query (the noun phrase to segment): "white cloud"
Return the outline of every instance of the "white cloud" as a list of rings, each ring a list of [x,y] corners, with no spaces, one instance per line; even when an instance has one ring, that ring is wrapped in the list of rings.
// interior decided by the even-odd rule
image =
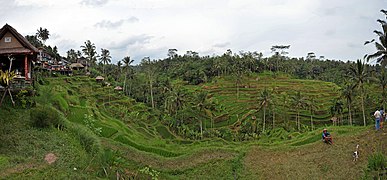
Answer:
[[[99,22],[94,25],[95,27],[104,28],[115,28],[119,27],[125,23],[134,23],[139,21],[139,19],[133,16],[131,17],[126,19],[122,19],[117,21],[103,20]]]
[[[39,27],[47,28],[53,36],[46,42],[51,45],[57,45],[62,55],[70,48],[77,49],[87,40],[91,40],[97,47],[110,48],[113,61],[118,60],[127,55],[140,59],[144,56],[159,58],[166,57],[168,48],[177,48],[179,53],[184,53],[188,50],[196,51],[203,55],[223,54],[229,47],[233,52],[244,51],[251,51],[268,52],[272,45],[291,44],[290,56],[305,56],[307,52],[313,51],[318,55],[324,55],[328,58],[356,60],[365,54],[373,51],[373,47],[361,47],[364,41],[374,38],[373,29],[381,29],[375,19],[384,18],[379,11],[385,4],[385,0],[376,0],[371,3],[363,0],[342,1],[332,0],[278,0],[274,1],[270,0],[181,0],[177,1],[165,0],[70,0],[63,1],[55,0],[0,0],[5,1],[0,8],[0,26],[8,23],[18,30],[22,35],[34,34]]]

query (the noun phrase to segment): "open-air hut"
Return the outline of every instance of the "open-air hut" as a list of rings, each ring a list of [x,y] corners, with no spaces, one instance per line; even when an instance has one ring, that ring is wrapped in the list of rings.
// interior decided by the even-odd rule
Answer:
[[[84,66],[80,63],[72,63],[71,65],[70,63],[70,68],[74,70],[77,70],[84,69]]]
[[[95,78],[97,82],[101,82],[104,81],[104,77],[100,76],[98,76]]]
[[[30,43],[27,39],[17,32],[14,28],[7,24],[5,24],[0,30],[0,69],[4,71],[9,69],[10,63],[9,57],[13,59],[12,64],[11,70],[16,72],[18,76],[16,78],[24,80],[27,82],[31,82],[32,76],[31,71],[32,73],[32,62],[36,60],[39,50]]]
[[[117,91],[122,91],[123,89],[121,86],[117,86],[113,89]]]

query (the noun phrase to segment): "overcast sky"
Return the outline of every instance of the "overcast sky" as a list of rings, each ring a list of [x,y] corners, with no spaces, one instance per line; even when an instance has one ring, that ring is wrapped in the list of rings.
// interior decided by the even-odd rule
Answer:
[[[47,28],[51,35],[46,44],[58,47],[61,55],[66,57],[66,52],[70,49],[80,50],[80,46],[88,39],[96,45],[98,54],[104,48],[109,49],[114,63],[126,56],[131,56],[137,64],[145,56],[149,56],[153,59],[166,58],[168,49],[174,48],[178,50],[178,54],[183,54],[189,50],[199,52],[199,55],[220,55],[230,48],[233,52],[246,51],[258,51],[269,57],[271,45],[291,45],[289,57],[305,57],[308,52],[314,52],[318,57],[322,55],[329,59],[346,60],[355,60],[375,51],[374,46],[363,46],[364,41],[376,38],[372,31],[376,29],[381,29],[376,20],[384,17],[379,11],[383,8],[387,8],[387,0],[173,0],[28,0],[0,0],[0,27],[7,23],[12,26],[23,35],[33,35],[39,27]]]

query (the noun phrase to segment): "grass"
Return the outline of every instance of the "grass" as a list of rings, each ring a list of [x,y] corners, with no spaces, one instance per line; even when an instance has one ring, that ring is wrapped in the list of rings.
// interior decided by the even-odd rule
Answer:
[[[329,147],[320,142],[322,129],[302,133],[285,131],[282,127],[270,130],[253,141],[237,142],[216,138],[206,138],[202,140],[185,140],[175,135],[154,116],[150,108],[118,93],[114,95],[107,88],[103,88],[88,77],[62,78],[51,78],[46,85],[40,87],[40,92],[45,94],[37,98],[38,103],[51,103],[55,101],[47,97],[61,97],[66,102],[58,103],[56,108],[66,123],[63,128],[36,129],[32,127],[28,115],[30,110],[6,107],[0,110],[0,177],[8,179],[45,179],[49,178],[60,179],[82,179],[115,178],[116,169],[128,178],[143,179],[151,178],[140,172],[145,166],[159,172],[159,179],[299,179],[317,179],[326,177],[330,179],[348,179],[361,177],[362,169],[368,165],[365,157],[380,147],[387,148],[384,135],[370,131],[371,127],[328,127],[334,138],[335,145]],[[244,80],[250,84],[250,88],[241,88],[241,100],[237,101],[235,97],[236,92],[230,80],[221,78],[215,83],[189,87],[194,92],[206,89],[225,106],[225,110],[217,113],[217,117],[230,116],[215,123],[215,127],[223,131],[243,117],[251,118],[245,115],[256,105],[255,100],[262,87],[278,86],[282,92],[293,86],[304,90],[309,94],[321,93],[335,95],[334,89],[338,87],[334,84],[317,81],[294,80],[285,76],[278,76],[275,84],[262,84],[264,80],[271,81],[271,75],[263,74]],[[100,136],[94,130],[85,126],[85,114],[92,115],[95,120],[94,128],[102,127]],[[361,158],[355,165],[351,160],[351,153],[357,143],[361,144]],[[58,155],[58,160],[49,166],[44,160],[44,156],[50,152]],[[309,123],[309,112],[302,111],[302,121]],[[320,115],[319,122],[327,119],[326,110]],[[327,103],[328,99],[322,96],[317,100],[321,103]],[[107,150],[111,150],[114,155],[103,157]],[[322,109],[329,109],[324,105],[320,105]],[[257,117],[261,118],[262,114],[257,113]],[[256,77],[260,77],[260,81],[255,81]],[[279,110],[287,109],[280,106]],[[285,112],[293,116],[292,112]],[[209,121],[205,121],[208,128]]]

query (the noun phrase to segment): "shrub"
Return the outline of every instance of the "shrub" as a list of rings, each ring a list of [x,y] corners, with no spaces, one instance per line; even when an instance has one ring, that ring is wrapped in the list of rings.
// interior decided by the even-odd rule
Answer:
[[[383,154],[379,152],[380,153],[375,153],[370,156],[369,155],[368,162],[368,166],[367,166],[369,170],[374,171],[374,170],[376,171],[384,169],[386,166],[387,168],[387,158]]]
[[[38,106],[40,107],[36,107],[31,110],[30,113],[32,124],[35,127],[40,128],[57,127],[61,125],[61,121],[58,112],[51,108],[52,107],[44,106]]]

